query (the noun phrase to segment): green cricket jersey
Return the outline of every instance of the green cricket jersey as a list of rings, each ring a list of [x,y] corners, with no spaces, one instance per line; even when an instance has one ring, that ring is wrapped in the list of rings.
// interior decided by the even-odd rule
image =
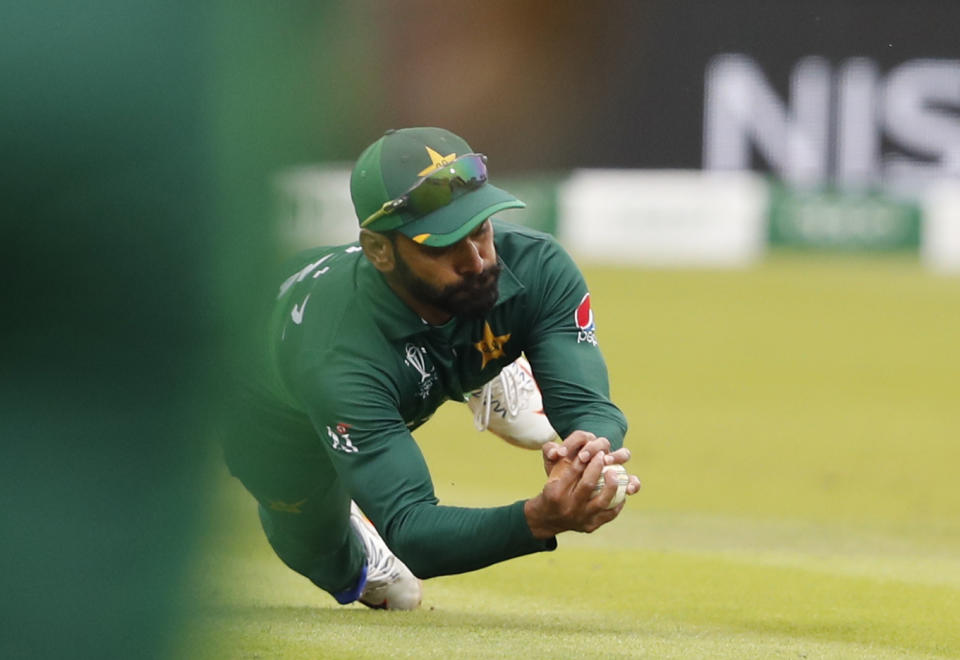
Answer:
[[[271,405],[291,419],[302,418],[301,429],[313,428],[308,437],[290,438],[290,442],[323,443],[336,472],[350,494],[377,527],[393,551],[421,578],[469,571],[515,556],[556,547],[556,540],[535,540],[526,523],[522,502],[496,508],[439,507],[427,466],[411,434],[446,400],[463,401],[467,393],[482,386],[524,351],[542,391],[547,417],[562,438],[580,428],[608,438],[614,449],[621,447],[627,421],[609,398],[607,371],[598,345],[587,285],[572,260],[551,236],[495,220],[493,224],[498,258],[502,266],[497,304],[483,319],[453,319],[441,326],[430,326],[400,300],[364,256],[358,244],[317,248],[299,254],[279,290],[270,336],[273,371]]]

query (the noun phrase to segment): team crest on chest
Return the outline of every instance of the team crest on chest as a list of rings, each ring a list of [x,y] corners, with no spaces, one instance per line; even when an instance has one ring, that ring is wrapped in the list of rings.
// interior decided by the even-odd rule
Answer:
[[[418,396],[425,400],[429,395],[438,378],[436,373],[436,369],[432,364],[428,366],[427,363],[426,348],[412,343],[407,343],[404,350],[405,354],[404,363],[414,369],[419,375]]]
[[[484,321],[483,336],[481,340],[473,345],[482,354],[482,362],[481,369],[485,368],[489,361],[505,356],[504,346],[510,339],[512,333],[508,333],[501,335],[495,335],[488,322]]]

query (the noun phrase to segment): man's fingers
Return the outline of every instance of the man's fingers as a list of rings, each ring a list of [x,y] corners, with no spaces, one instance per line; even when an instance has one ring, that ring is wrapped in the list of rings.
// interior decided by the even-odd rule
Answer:
[[[550,476],[554,468],[558,462],[566,458],[568,452],[567,448],[562,445],[552,441],[548,441],[541,446],[544,468],[547,476]]]
[[[610,444],[608,438],[598,437],[590,432],[578,430],[572,433],[564,439],[561,447],[566,450],[566,456],[572,458],[575,463],[579,462],[578,468],[584,468],[597,453],[610,453]],[[617,455],[616,462],[622,462],[629,459],[629,451],[625,457],[621,454]]]
[[[548,483],[555,483],[555,492],[559,495],[569,493],[578,481],[584,469],[576,465],[576,462],[566,458],[563,458],[553,463],[548,475]]]
[[[578,456],[560,458],[551,465],[547,482],[541,494],[525,504],[525,513],[536,518],[531,524],[531,529],[555,534],[559,531],[574,530],[590,533],[616,518],[622,510],[623,502],[612,508],[607,508],[615,496],[618,488],[616,474],[612,470],[610,476],[604,476],[600,490],[595,492],[608,456],[602,449],[610,446],[605,439],[593,439],[598,442],[589,449],[595,452],[585,465]],[[631,495],[639,489],[640,483],[636,476],[631,475],[626,491]],[[545,457],[552,454],[552,448],[544,448]],[[628,458],[620,452],[618,459]],[[528,507],[533,513],[527,512]]]
[[[593,498],[596,505],[602,509],[606,509],[616,494],[618,487],[618,480],[615,471],[608,471],[605,473],[601,472],[604,484],[602,490]]]
[[[585,445],[596,438],[596,436],[589,432],[577,430],[572,433],[564,439],[562,445],[567,451],[567,456],[574,456]]]
[[[583,531],[589,533],[594,531],[600,527],[616,518],[623,509],[624,503],[622,502],[611,509],[601,509],[592,516],[590,522],[585,527]]]
[[[613,470],[609,476],[604,475],[600,491],[595,492],[605,465],[622,465],[630,460],[632,454],[625,447],[612,452],[609,440],[586,431],[578,430],[567,436],[561,443],[549,442],[542,446],[543,461],[548,473],[548,480],[541,496],[542,501],[552,513],[548,516],[556,519],[547,526],[551,529],[573,529],[586,532],[591,532],[616,518],[622,510],[623,503],[608,509],[618,489],[617,476]],[[640,480],[634,475],[630,475],[626,491],[632,495],[640,489]]]
[[[607,438],[595,438],[586,443],[577,453],[576,459],[584,466],[590,462],[595,455],[608,453],[611,447]]]
[[[542,451],[545,460],[552,462],[556,461],[567,454],[566,448],[553,441],[548,441],[542,445]]]
[[[629,461],[631,457],[631,453],[629,449],[625,447],[619,449],[606,455],[604,460],[606,465],[619,464],[623,464]]]
[[[583,470],[583,474],[574,488],[574,494],[576,498],[582,501],[590,499],[601,474],[603,463],[602,454],[596,453]],[[574,461],[575,466],[578,461]]]

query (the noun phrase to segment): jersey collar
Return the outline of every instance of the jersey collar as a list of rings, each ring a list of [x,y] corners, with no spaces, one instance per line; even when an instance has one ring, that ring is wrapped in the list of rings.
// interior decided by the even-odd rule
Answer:
[[[360,288],[371,314],[387,339],[395,340],[431,330],[433,327],[423,320],[404,303],[390,288],[383,277],[362,254],[358,263]],[[524,286],[503,260],[497,257],[502,268],[499,281],[499,293],[495,308],[523,291]]]

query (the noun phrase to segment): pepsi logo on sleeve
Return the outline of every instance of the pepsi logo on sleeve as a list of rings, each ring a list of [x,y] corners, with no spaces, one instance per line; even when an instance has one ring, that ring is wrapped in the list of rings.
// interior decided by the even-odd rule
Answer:
[[[584,295],[575,312],[575,321],[578,331],[577,343],[587,342],[595,346],[598,345],[596,337],[595,323],[593,313],[590,304],[590,296],[589,292]]]

